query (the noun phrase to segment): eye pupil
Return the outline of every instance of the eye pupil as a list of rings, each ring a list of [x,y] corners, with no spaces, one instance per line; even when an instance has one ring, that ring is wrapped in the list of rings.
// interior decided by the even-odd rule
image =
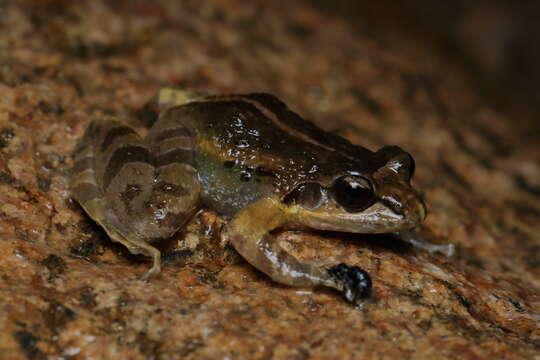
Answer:
[[[375,202],[376,198],[369,181],[363,177],[357,176],[342,176],[334,181],[332,185],[332,194],[336,202],[349,212],[359,212],[369,207]]]

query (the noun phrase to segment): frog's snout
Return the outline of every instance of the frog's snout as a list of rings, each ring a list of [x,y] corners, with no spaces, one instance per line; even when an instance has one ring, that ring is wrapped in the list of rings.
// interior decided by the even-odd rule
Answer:
[[[423,222],[427,215],[427,209],[425,204],[422,198],[419,196],[416,202],[416,216],[418,220],[418,224],[419,223]]]
[[[414,226],[418,225],[422,223],[426,217],[427,213],[427,209],[425,204],[422,198],[418,194],[414,194],[417,195],[408,199],[407,200],[403,210],[405,210],[403,214],[406,220],[410,225]]]
[[[380,195],[380,201],[390,210],[395,214],[400,216],[407,225],[415,226],[423,222],[426,216],[427,212],[425,204],[422,198],[416,192],[412,191],[407,192],[405,191],[401,191],[396,193],[390,192]]]

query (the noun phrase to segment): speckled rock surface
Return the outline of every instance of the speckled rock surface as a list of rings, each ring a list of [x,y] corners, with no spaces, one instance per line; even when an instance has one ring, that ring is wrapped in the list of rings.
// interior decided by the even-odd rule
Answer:
[[[462,73],[435,54],[398,35],[384,37],[381,28],[351,24],[300,1],[114,1],[31,1],[0,1],[0,329],[0,359],[341,359],[378,358],[447,359],[540,358],[540,151],[536,138],[484,103],[469,88]],[[353,308],[332,291],[289,288],[275,284],[243,261],[228,245],[219,241],[220,220],[210,213],[203,213],[164,247],[166,263],[161,275],[146,284],[138,278],[149,266],[145,258],[130,255],[124,248],[111,242],[71,199],[67,188],[70,154],[92,117],[112,113],[140,125],[138,110],[160,87],[172,84],[212,92],[270,91],[320,126],[373,149],[386,144],[398,144],[412,153],[417,163],[415,183],[424,195],[430,212],[421,232],[434,242],[454,242],[458,250],[455,258],[431,255],[384,236],[282,233],[281,243],[304,261],[318,261],[330,257],[368,270],[374,278],[374,295],[362,308]]]

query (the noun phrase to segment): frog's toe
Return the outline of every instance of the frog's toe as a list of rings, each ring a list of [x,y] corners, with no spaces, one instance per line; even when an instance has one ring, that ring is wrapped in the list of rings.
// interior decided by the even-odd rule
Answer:
[[[160,273],[161,269],[161,266],[159,265],[154,265],[142,275],[141,279],[144,281],[146,281]]]
[[[161,254],[159,250],[149,245],[147,245],[147,250],[149,254],[147,255],[152,256],[153,260],[153,262],[152,267],[143,274],[142,279],[146,281],[147,280],[155,276],[160,273],[161,269]]]
[[[347,301],[356,304],[362,299],[367,298],[371,294],[372,284],[371,278],[369,274],[361,268],[354,266],[349,266],[343,263],[331,267],[326,271],[335,279],[338,284],[341,284],[341,290]]]

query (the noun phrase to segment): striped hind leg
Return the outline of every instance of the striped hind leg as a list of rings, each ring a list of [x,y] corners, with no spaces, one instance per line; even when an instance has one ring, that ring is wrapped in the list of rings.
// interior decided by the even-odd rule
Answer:
[[[153,258],[153,267],[144,274],[145,279],[160,272],[161,264],[160,251],[149,243],[156,240],[169,237],[181,227],[187,219],[190,212],[194,211],[198,197],[198,191],[191,195],[187,192],[180,194],[178,189],[184,186],[177,182],[188,181],[194,177],[193,173],[187,173],[180,169],[175,169],[176,177],[162,175],[168,172],[155,167],[155,156],[145,142],[131,127],[116,119],[109,117],[104,117],[93,121],[75,152],[75,164],[70,185],[73,196],[93,219],[106,230],[111,239],[124,245],[134,254],[141,253]],[[169,182],[160,181],[165,179]]]

